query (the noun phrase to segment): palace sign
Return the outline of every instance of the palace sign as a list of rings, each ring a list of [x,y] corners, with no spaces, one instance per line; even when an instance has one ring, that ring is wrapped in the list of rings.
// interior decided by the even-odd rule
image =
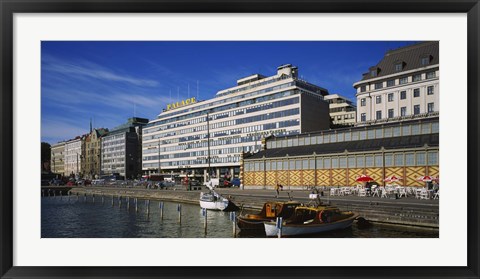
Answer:
[[[180,101],[182,102],[171,103],[173,104],[168,104],[166,109],[168,110],[173,109],[179,108],[187,105],[195,103],[196,101],[195,97],[192,97],[192,98],[184,100]]]

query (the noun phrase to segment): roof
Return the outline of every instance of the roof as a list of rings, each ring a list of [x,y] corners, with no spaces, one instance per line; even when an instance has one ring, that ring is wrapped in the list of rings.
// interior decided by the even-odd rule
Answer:
[[[431,59],[429,65],[439,64],[439,41],[428,41],[388,51],[383,58],[374,68],[378,68],[378,76],[372,77],[369,72],[363,75],[362,81],[407,71],[425,67],[421,62],[421,58],[430,55]],[[403,62],[403,70],[399,72],[395,70],[395,65],[402,62]]]
[[[346,151],[351,152],[362,152],[375,151],[380,150],[383,146],[386,150],[393,149],[416,148],[425,146],[425,144],[432,147],[439,146],[439,133],[435,134],[419,135],[386,138],[369,140],[361,140],[312,145],[298,146],[283,148],[276,148],[264,150],[257,153],[252,156],[244,159],[246,160],[266,158],[278,158],[285,157],[288,153],[288,156],[308,156],[314,153],[319,154],[323,154],[342,153]]]

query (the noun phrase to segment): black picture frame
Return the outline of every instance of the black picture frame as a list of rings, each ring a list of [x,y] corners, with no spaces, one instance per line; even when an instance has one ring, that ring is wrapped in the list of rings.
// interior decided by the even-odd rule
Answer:
[[[380,0],[357,1],[353,0],[302,0],[298,1],[272,0],[237,0],[229,1],[207,0],[145,0],[141,1],[125,0],[76,0],[72,1],[62,0],[0,0],[1,16],[1,55],[0,82],[2,90],[1,94],[0,129],[0,208],[0,274],[1,278],[61,278],[65,277],[86,278],[186,278],[200,277],[237,278],[363,278],[379,277],[414,278],[479,278],[479,205],[478,160],[479,156],[478,141],[480,104],[478,96],[479,92],[479,18],[480,6],[478,0],[412,0],[408,1]],[[468,214],[468,251],[466,267],[272,267],[27,267],[13,266],[13,173],[13,148],[15,141],[13,132],[13,14],[18,13],[130,13],[171,13],[175,12],[192,13],[260,13],[436,13],[467,13],[468,37]],[[328,251],[319,251],[319,257],[328,255]]]

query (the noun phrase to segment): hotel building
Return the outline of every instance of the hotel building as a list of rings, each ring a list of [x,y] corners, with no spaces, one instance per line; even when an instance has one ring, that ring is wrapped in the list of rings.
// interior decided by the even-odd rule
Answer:
[[[363,78],[352,85],[356,89],[357,105],[357,122],[385,121],[392,118],[433,113],[439,111],[439,41],[433,42],[423,42],[393,50],[387,52],[382,60],[375,66],[371,67],[367,73],[363,74]]]
[[[56,174],[59,174],[63,176],[65,175],[64,164],[64,162],[65,142],[58,142],[60,143],[53,144],[51,147],[51,171]]]
[[[194,173],[199,177],[205,178],[209,166],[212,174],[218,176],[228,173],[233,176],[238,176],[240,172],[240,159],[242,152],[258,152],[261,148],[262,139],[272,136],[294,135],[311,131],[329,129],[329,116],[328,103],[324,101],[324,96],[329,94],[327,90],[298,78],[298,68],[289,64],[278,67],[276,75],[268,77],[256,74],[238,80],[236,86],[218,92],[213,99],[198,102],[193,98],[170,105],[155,119],[149,122],[143,129],[143,151],[142,166],[144,173],[149,174],[161,172],[178,172],[186,174]],[[210,152],[210,162],[207,160]]]
[[[423,182],[416,180],[422,176],[429,175],[435,177],[439,176],[439,116],[428,116],[405,120],[386,122],[379,124],[346,128],[289,136],[271,138],[266,141],[266,149],[244,159],[244,172],[243,183],[245,188],[272,188],[278,183],[290,189],[304,189],[309,186],[353,186],[357,185],[356,179],[363,174],[371,176],[378,185],[384,185],[384,178],[394,175],[403,179],[396,184],[404,186],[426,186]]]
[[[329,109],[332,127],[353,126],[356,122],[356,105],[351,101],[345,97],[338,94],[333,94],[325,96],[325,100],[329,102]]]
[[[112,174],[117,173],[129,179],[134,178],[138,178],[141,174],[141,147],[142,127],[148,123],[148,119],[135,117],[128,119],[128,122],[113,129],[107,135],[102,137],[101,159],[101,174]]]

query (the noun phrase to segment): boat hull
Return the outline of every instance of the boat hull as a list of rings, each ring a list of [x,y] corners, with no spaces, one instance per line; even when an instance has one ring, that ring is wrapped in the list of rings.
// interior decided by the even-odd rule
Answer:
[[[209,210],[217,210],[222,211],[227,209],[229,204],[229,203],[228,199],[227,201],[213,201],[215,202],[209,201],[200,201],[200,207]]]
[[[316,224],[289,224],[283,225],[282,232],[282,236],[291,236],[311,234],[321,233],[336,230],[344,229],[350,227],[355,219],[358,217],[358,214],[354,214],[354,215],[348,218],[334,222],[330,223]],[[278,236],[278,230],[274,221],[269,222],[264,222],[264,226],[265,232],[267,236]]]
[[[241,231],[247,231],[264,232],[264,222],[273,220],[271,219],[258,219],[254,220],[245,218],[243,218],[239,216],[237,219],[237,225]]]

